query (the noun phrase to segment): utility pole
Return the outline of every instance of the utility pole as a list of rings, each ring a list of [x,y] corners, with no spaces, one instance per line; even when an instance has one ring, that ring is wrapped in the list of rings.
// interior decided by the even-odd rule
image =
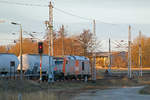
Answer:
[[[49,28],[50,32],[49,36],[51,49],[50,52],[51,50],[51,56],[53,56],[53,6],[51,2],[50,1],[49,10]]]
[[[61,37],[62,39],[62,56],[64,56],[64,25],[62,25]]]
[[[95,52],[96,54],[95,50],[96,42],[95,44],[96,40],[95,37],[96,39],[96,27],[95,20],[93,20],[93,47],[92,54],[93,58],[92,62],[93,60],[92,65],[92,80],[95,81],[96,81],[96,55]]]
[[[49,66],[48,77],[48,81],[49,83],[51,78],[53,83],[54,82],[54,78],[53,69],[53,63],[51,59],[50,60],[50,56],[53,56],[53,6],[51,2],[50,1],[49,8]]]
[[[22,57],[22,25],[18,23],[12,22],[10,23],[14,25],[19,25],[20,27],[20,70],[21,68],[20,75],[20,80],[23,80],[23,71],[21,70],[23,70]]]
[[[129,24],[128,31],[128,77],[131,78],[132,78],[131,67],[131,26]]]
[[[140,68],[139,72],[139,76],[142,76],[142,54],[141,41],[141,31],[139,31],[139,70]]]
[[[109,37],[109,67],[108,71],[110,75],[111,71],[111,61],[112,63],[111,58],[111,41]]]
[[[23,71],[21,70],[23,70],[22,57],[22,27],[20,23],[20,60],[21,72],[21,76],[20,77],[22,81],[23,78]]]

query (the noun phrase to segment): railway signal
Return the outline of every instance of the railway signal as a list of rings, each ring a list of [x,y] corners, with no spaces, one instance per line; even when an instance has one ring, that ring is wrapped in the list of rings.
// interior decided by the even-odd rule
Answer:
[[[40,81],[42,81],[42,59],[43,47],[43,42],[38,42],[38,51],[40,55]]]
[[[38,42],[38,50],[39,54],[42,54],[43,52],[43,42]]]

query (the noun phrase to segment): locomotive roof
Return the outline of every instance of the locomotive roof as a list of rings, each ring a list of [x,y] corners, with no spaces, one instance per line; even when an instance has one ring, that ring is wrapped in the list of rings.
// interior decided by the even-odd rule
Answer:
[[[22,54],[24,55],[28,55],[35,56],[39,56],[41,54]],[[49,55],[43,54],[41,55],[43,56],[47,56]]]
[[[68,58],[74,60],[89,60],[89,59],[83,56],[65,56]]]
[[[73,56],[67,55],[63,57],[54,57],[54,59],[59,60],[61,60],[65,57],[72,60],[89,60],[89,59],[83,56]]]

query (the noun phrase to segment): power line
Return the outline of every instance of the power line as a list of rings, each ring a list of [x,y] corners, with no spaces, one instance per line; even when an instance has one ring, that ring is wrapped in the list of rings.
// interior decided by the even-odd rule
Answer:
[[[54,7],[54,9],[58,11],[71,16],[80,18],[81,19],[90,21],[94,19],[98,22],[106,24],[117,25],[117,24],[108,23],[103,21],[98,20],[94,18],[89,18],[80,16],[66,11],[59,8]]]
[[[16,5],[27,6],[33,6],[44,7],[48,7],[48,5],[44,5],[34,4],[30,4],[20,3],[7,1],[0,1],[0,3],[12,4]],[[56,9],[58,11],[71,16],[77,17],[81,19],[88,20],[93,20],[93,19],[82,17],[71,13],[60,9],[55,7],[53,8]]]
[[[0,1],[0,3],[11,4],[23,6],[33,6],[44,7],[48,7],[48,5],[35,4],[22,3],[15,2],[5,1]]]
[[[77,15],[63,10],[55,7],[53,8],[58,11],[71,16],[81,18],[79,19],[89,20],[93,20],[93,19],[80,16]]]
[[[0,3],[10,4],[24,6],[31,6],[44,7],[48,7],[48,5],[35,4],[23,3],[14,2],[6,1],[0,1]],[[91,21],[92,20],[96,18],[91,19],[93,18],[89,18],[77,15],[69,12],[61,9],[59,8],[54,7],[54,9],[67,15],[68,15],[79,18],[85,20]],[[107,24],[116,25],[118,24],[114,24],[107,22],[101,21],[96,19],[96,21],[102,23]]]

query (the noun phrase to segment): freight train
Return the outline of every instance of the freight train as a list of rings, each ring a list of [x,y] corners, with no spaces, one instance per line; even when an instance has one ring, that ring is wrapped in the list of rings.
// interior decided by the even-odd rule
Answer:
[[[70,56],[58,57],[54,57],[46,55],[42,55],[42,62],[41,66],[42,74],[43,74],[45,79],[47,79],[48,75],[48,74],[53,72],[55,80],[74,79],[82,79],[89,78],[91,75],[91,71],[90,66],[89,59],[83,56]],[[40,70],[40,55],[34,54],[23,54],[22,57],[22,69],[24,73],[24,75],[38,75],[39,78]],[[7,70],[6,69],[5,73],[11,71],[9,69],[11,65],[9,65],[13,62],[15,62],[15,71],[20,71],[21,68],[19,63],[20,57],[20,55],[17,60],[17,57],[15,55],[11,54],[2,54],[0,55],[0,59],[2,59],[7,58],[4,60],[8,62],[5,62],[0,60],[0,67],[0,72],[2,72],[5,70],[1,70],[2,69],[6,67],[1,65],[7,65]],[[10,59],[11,60],[6,60],[6,59]]]
[[[22,68],[23,72],[27,74],[31,73],[35,74],[36,73],[40,73],[40,55],[30,54],[23,54],[22,57],[22,65],[23,67]],[[50,63],[51,65],[49,66],[54,66],[53,56],[52,58],[50,55],[50,57],[47,55],[42,55],[42,62],[41,60],[42,64],[41,66],[42,73],[47,73],[49,65]],[[19,72],[21,68],[19,63],[18,70]],[[20,55],[18,58],[20,62]],[[52,65],[51,63],[52,61]]]
[[[11,72],[15,73],[16,72],[18,67],[19,61],[16,55],[12,54],[0,53],[0,74],[5,74],[3,75],[10,73],[10,72],[13,73]]]

